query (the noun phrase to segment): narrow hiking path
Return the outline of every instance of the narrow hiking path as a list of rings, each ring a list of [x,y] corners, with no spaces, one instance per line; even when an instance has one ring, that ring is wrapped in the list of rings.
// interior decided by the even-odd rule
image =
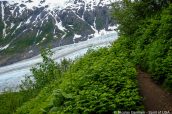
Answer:
[[[138,81],[139,85],[140,93],[143,97],[143,101],[145,108],[146,111],[168,111],[172,112],[172,94],[170,94],[166,92],[156,84],[154,83],[150,77],[150,75],[144,72],[139,69],[137,70],[138,72]]]

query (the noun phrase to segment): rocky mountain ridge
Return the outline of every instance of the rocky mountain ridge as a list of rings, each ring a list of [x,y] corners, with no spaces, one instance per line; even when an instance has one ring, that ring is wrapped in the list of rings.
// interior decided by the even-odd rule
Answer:
[[[38,53],[39,47],[46,47],[50,45],[54,47],[64,45],[75,43],[108,33],[114,30],[115,26],[115,21],[114,23],[109,15],[111,7],[111,3],[114,1],[108,0],[64,0],[58,1],[52,0],[51,2],[47,0],[34,0],[36,1],[28,0],[17,0],[19,1],[12,0],[7,1],[0,1],[0,55],[1,61],[8,61],[6,60],[16,61],[20,58],[27,58],[34,55]],[[12,54],[16,55],[11,58],[9,55],[14,55]],[[5,60],[3,58],[5,54]]]

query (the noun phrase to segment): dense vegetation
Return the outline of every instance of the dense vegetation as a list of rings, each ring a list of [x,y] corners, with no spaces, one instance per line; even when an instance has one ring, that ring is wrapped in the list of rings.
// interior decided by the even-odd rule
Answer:
[[[118,20],[121,37],[125,37],[128,43],[128,49],[130,50],[130,54],[129,58],[134,64],[138,65],[143,69],[148,72],[152,74],[152,78],[158,83],[163,85],[166,89],[171,90],[172,88],[172,33],[172,4],[167,0],[146,0],[140,1],[130,2],[124,1],[126,2],[121,2],[114,4],[114,9],[116,13],[114,13],[114,17]],[[122,4],[123,8],[118,6]],[[125,18],[121,18],[125,16]]]
[[[77,60],[69,66],[67,71],[61,76],[57,75],[58,73],[53,74],[55,75],[44,75],[48,77],[56,76],[57,80],[51,82],[48,86],[44,87],[38,96],[31,101],[25,104],[17,110],[17,113],[27,113],[29,112],[34,114],[39,113],[51,113],[55,112],[67,114],[65,113],[73,113],[77,114],[84,113],[104,113],[111,112],[118,110],[142,110],[140,99],[138,92],[136,78],[136,71],[132,63],[128,62],[128,60],[124,59],[121,60],[120,58],[113,56],[113,48],[112,50],[105,48],[97,51],[90,51],[83,57]],[[40,82],[46,79],[42,79],[38,82]],[[47,79],[45,80],[48,82],[50,81]],[[44,85],[43,83],[39,85]],[[39,75],[34,75],[37,76]]]
[[[15,112],[16,108],[18,114],[30,113],[34,114],[41,113],[51,113],[55,112],[62,113],[104,113],[111,112],[118,110],[142,110],[141,98],[138,92],[136,77],[136,71],[134,65],[125,58],[121,59],[123,56],[127,56],[127,53],[119,53],[117,58],[115,55],[121,47],[120,43],[116,42],[115,44],[116,46],[112,48],[103,48],[96,51],[90,50],[85,56],[81,58],[76,60],[75,62],[64,60],[59,64],[57,64],[46,54],[51,55],[51,53],[49,50],[41,52],[44,62],[37,67],[32,69],[35,78],[34,83],[28,76],[21,86],[21,91],[17,93],[7,93],[3,95],[6,97],[0,97],[1,106],[8,107],[1,109],[4,114],[9,112],[5,109],[9,108],[11,112]],[[30,101],[22,105],[22,103],[26,102],[28,100]],[[4,103],[9,99],[8,104]],[[16,96],[11,98],[12,94]],[[12,104],[15,107],[11,107]]]
[[[0,95],[0,113],[4,114],[9,113],[25,114],[29,113],[34,114],[73,114],[112,113],[119,110],[144,110],[141,97],[139,96],[136,77],[137,74],[136,69],[137,66],[146,71],[152,74],[152,78],[166,89],[171,91],[172,85],[172,29],[172,4],[167,0],[134,0],[136,1],[123,0],[113,4],[113,9],[112,14],[119,24],[119,39],[112,44],[112,46],[95,50],[90,50],[82,57],[73,61],[64,59],[60,64],[55,63],[50,57],[53,54],[48,50],[42,51],[43,63],[32,69],[33,77],[27,77],[21,86],[21,91],[13,93],[10,92]],[[31,80],[34,76],[34,81]]]

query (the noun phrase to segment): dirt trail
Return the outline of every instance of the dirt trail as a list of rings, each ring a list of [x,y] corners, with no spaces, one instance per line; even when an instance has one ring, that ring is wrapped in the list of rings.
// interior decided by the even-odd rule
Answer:
[[[143,97],[143,102],[145,106],[146,111],[168,111],[172,112],[172,94],[170,94],[166,92],[151,80],[150,75],[149,75],[146,73],[140,70],[138,70],[138,80],[140,91],[140,93]]]

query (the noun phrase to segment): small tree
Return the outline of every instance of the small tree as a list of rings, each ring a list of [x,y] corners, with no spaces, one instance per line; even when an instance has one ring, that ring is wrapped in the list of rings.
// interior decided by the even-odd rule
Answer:
[[[72,62],[72,61],[65,59],[65,58],[61,60],[61,63],[57,63],[51,58],[53,54],[53,53],[48,47],[47,49],[43,49],[41,50],[41,54],[43,61],[44,62],[40,63],[36,66],[31,69],[32,75],[33,76],[26,76],[24,81],[23,79],[21,86],[20,84],[20,90],[23,91],[27,90],[28,93],[30,90],[30,93],[34,91],[32,90],[40,90],[48,84],[55,80],[60,80],[61,76],[71,67],[69,67]]]
[[[32,71],[35,82],[35,86],[36,88],[40,88],[44,87],[44,86],[57,78],[58,78],[58,74],[60,74],[60,72],[59,65],[55,63],[53,59],[50,57],[54,54],[52,52],[48,47],[47,49],[43,49],[41,50],[41,54],[43,61],[42,63],[38,64],[38,66],[36,67],[34,67],[30,70]]]

